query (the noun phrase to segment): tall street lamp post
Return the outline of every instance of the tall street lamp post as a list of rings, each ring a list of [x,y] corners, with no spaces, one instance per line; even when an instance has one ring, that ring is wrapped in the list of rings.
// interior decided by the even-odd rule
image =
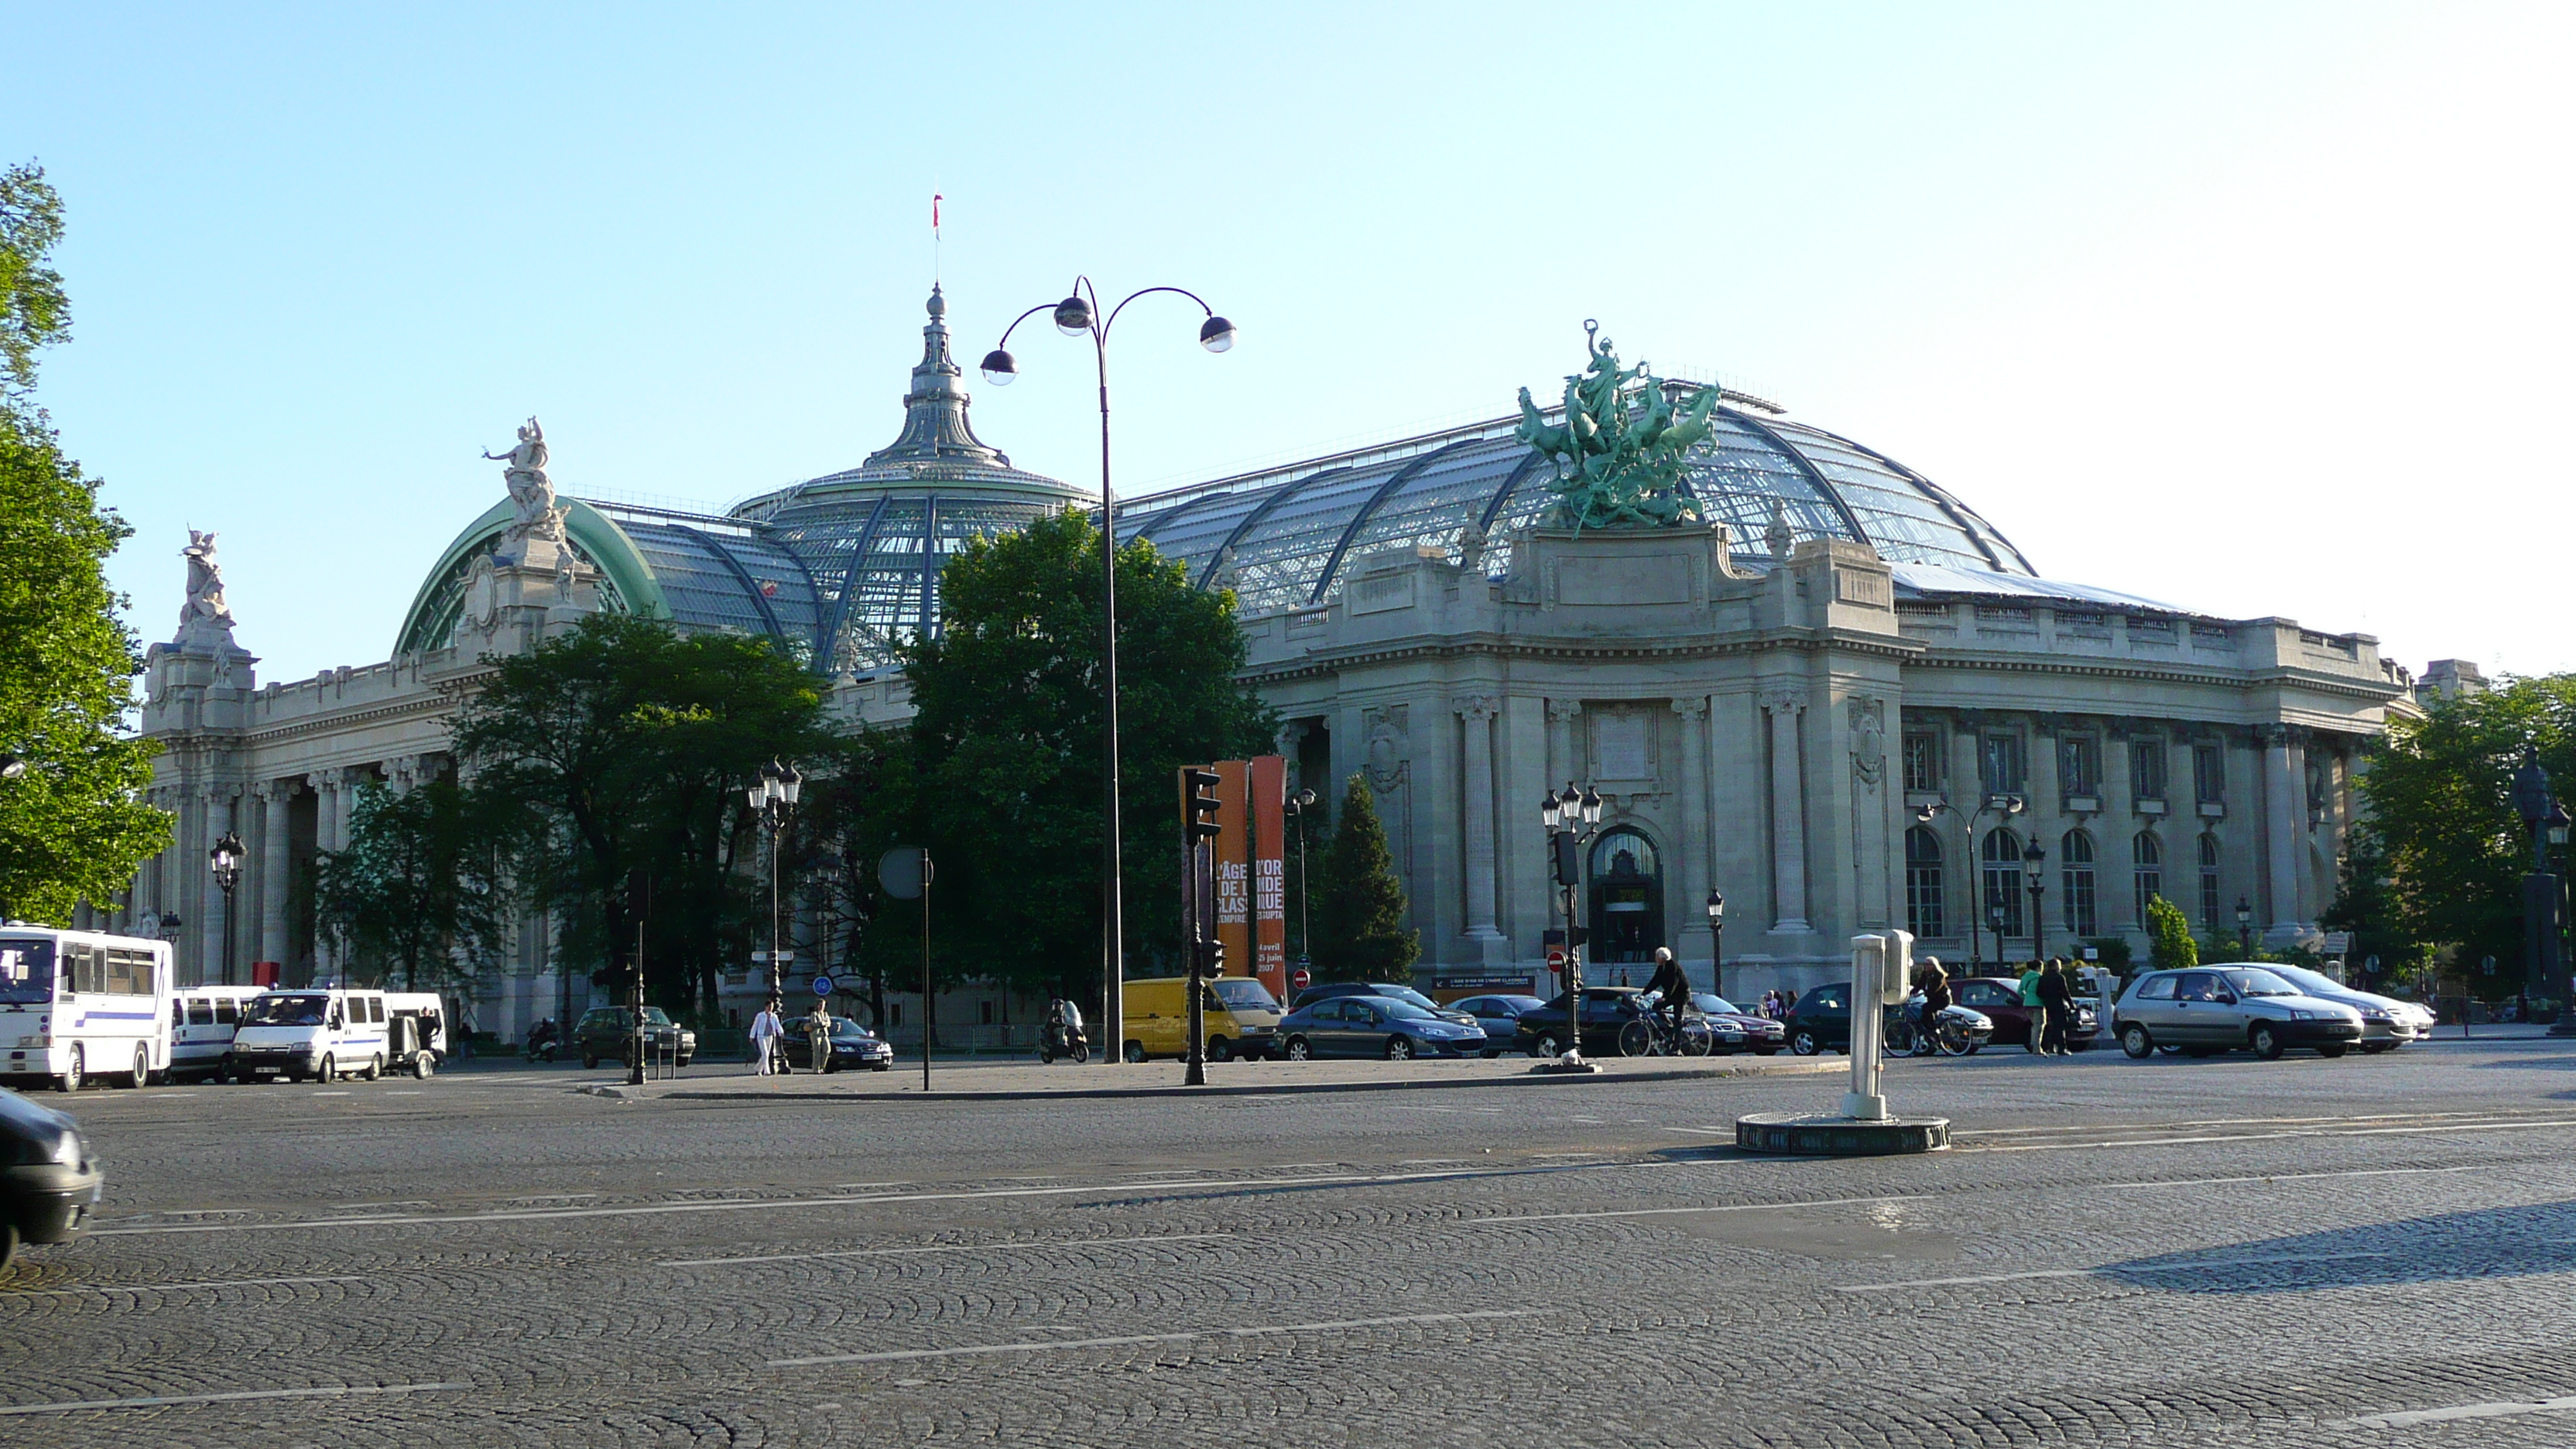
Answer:
[[[1706,900],[1706,912],[1712,934],[1712,993],[1724,997],[1722,972],[1722,934],[1725,903],[1721,892],[1713,887]]]
[[[2556,928],[2551,941],[2558,951],[2561,966],[2568,966],[2570,959],[2567,944],[2567,928],[2569,923],[2568,876],[2565,865],[2565,850],[2570,838],[2571,818],[2562,803],[2553,801],[2550,812],[2542,822],[2552,853],[2553,879],[2550,897],[2556,912]],[[2576,1036],[2576,973],[2567,980],[2558,1018],[2548,1030],[2551,1036]]]
[[[1198,339],[1210,353],[1224,353],[1234,344],[1237,329],[1195,294],[1176,287],[1149,287],[1130,294],[1103,316],[1090,279],[1082,275],[1064,300],[1031,308],[1007,326],[999,344],[980,363],[981,374],[995,386],[1006,386],[1017,377],[1016,358],[1006,349],[1011,334],[1021,322],[1041,311],[1051,311],[1055,327],[1067,337],[1088,337],[1094,342],[1100,419],[1101,525],[1104,608],[1101,666],[1104,718],[1105,801],[1103,963],[1103,1019],[1106,1030],[1123,1033],[1123,908],[1115,569],[1116,547],[1115,501],[1111,485],[1111,443],[1106,351],[1113,323],[1131,301],[1157,293],[1177,293],[1200,305],[1206,315]],[[1123,1054],[1114,1050],[1101,1053],[1104,1064],[1123,1061]]]
[[[1319,796],[1311,789],[1299,789],[1286,800],[1286,813],[1296,822],[1299,868],[1299,934],[1300,952],[1297,962],[1298,969],[1303,970],[1309,967],[1311,956],[1311,941],[1308,902],[1311,888],[1307,852],[1307,829],[1305,823],[1307,812],[1316,806]]]
[[[223,949],[221,968],[223,986],[235,985],[235,935],[234,894],[239,881],[245,853],[242,843],[233,832],[227,831],[210,850],[210,864],[214,878],[224,897]]]
[[[2037,961],[2044,953],[2042,938],[2042,901],[2044,889],[2044,852],[2035,839],[2027,844],[2023,853],[2023,865],[2031,912],[2030,931],[2033,944],[2032,959]]]
[[[1587,785],[1580,790],[1570,781],[1562,793],[1544,795],[1541,814],[1548,835],[1553,879],[1558,886],[1565,923],[1567,1020],[1563,1052],[1556,1063],[1543,1065],[1541,1070],[1571,1073],[1594,1073],[1600,1068],[1583,1060],[1580,1049],[1581,1015],[1584,1003],[1582,952],[1586,934],[1576,926],[1581,876],[1581,846],[1596,833],[1603,803],[1597,791]]]
[[[2247,898],[2241,894],[2234,913],[2240,939],[2240,959],[2250,960],[2250,936],[2253,913]]]
[[[1976,844],[1977,822],[1991,812],[2004,820],[2024,812],[2027,804],[2023,796],[2012,794],[1991,794],[1973,811],[1963,811],[1943,801],[1915,806],[1913,813],[1919,823],[1928,827],[1940,813],[1957,814],[1962,826],[1963,863],[1971,889],[1966,914],[1971,955],[1970,975],[1982,974],[1981,941],[1978,922],[1981,902],[1986,920],[1997,936],[1997,966],[2002,966],[2005,953],[2002,908],[1990,898]]]
[[[781,834],[801,793],[802,777],[793,767],[774,760],[761,769],[759,781],[746,789],[746,801],[760,817],[768,838],[772,943],[768,956],[769,972],[769,995],[773,1004],[783,1000],[782,933],[779,894]]]
[[[2551,869],[2549,846],[2567,840],[2567,812],[2554,800],[2547,771],[2538,761],[2536,748],[2526,746],[2523,759],[2512,780],[2511,801],[2533,836],[2534,864],[2523,889],[2526,936],[2524,981],[2536,979],[2555,986],[2558,980],[2562,884]],[[2576,1005],[2563,1007],[2558,1021],[2551,1026],[2551,1035],[2576,1035]],[[2570,998],[2576,998],[2576,982],[2570,982]]]

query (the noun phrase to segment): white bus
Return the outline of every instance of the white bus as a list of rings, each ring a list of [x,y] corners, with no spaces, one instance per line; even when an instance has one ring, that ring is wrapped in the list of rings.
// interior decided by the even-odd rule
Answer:
[[[170,1018],[172,1042],[169,1078],[201,1076],[227,1077],[233,1073],[232,1047],[239,1022],[248,1002],[264,992],[262,987],[210,985],[177,990],[172,999]]]
[[[170,947],[164,942],[11,923],[0,927],[0,1070],[13,1077],[48,1076],[66,1091],[76,1091],[92,1077],[113,1077],[138,1087],[171,1068],[172,970]]]

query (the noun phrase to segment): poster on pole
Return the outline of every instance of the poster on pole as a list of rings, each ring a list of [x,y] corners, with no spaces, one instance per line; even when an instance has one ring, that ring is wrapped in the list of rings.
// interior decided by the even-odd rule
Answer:
[[[1257,976],[1272,995],[1284,1002],[1289,999],[1286,956],[1285,825],[1286,762],[1283,756],[1263,755],[1249,761],[1250,839],[1253,944],[1249,973]]]
[[[1248,975],[1251,961],[1249,813],[1248,805],[1249,765],[1243,760],[1218,761],[1213,767],[1220,780],[1215,793],[1220,803],[1216,818],[1223,832],[1212,842],[1216,905],[1216,937],[1223,947],[1225,975]]]

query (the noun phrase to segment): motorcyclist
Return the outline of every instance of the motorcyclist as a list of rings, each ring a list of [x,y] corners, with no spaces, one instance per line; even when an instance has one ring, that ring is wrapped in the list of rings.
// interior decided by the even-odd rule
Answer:
[[[1660,1006],[1669,1016],[1670,1026],[1677,1037],[1680,1033],[1690,994],[1689,981],[1669,948],[1659,947],[1655,952],[1656,968],[1646,988],[1647,992],[1658,996]]]
[[[1057,1052],[1070,1054],[1075,1043],[1082,1038],[1083,1024],[1079,1008],[1070,1000],[1059,996],[1051,999],[1048,1011],[1048,1029],[1053,1047]]]
[[[550,1059],[557,1045],[558,1028],[552,1017],[542,1019],[530,1029],[525,1042],[524,1053],[528,1059],[534,1061],[541,1053]]]

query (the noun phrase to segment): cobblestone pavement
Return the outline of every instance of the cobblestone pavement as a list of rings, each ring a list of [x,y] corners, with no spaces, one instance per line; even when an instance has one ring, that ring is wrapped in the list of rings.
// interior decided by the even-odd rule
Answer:
[[[0,1288],[0,1445],[1145,1444],[2087,1445],[2557,1446],[2576,1436],[2576,1046],[2481,1039],[2340,1060],[2032,1059],[2018,1052],[1890,1066],[1899,1108],[1954,1118],[1958,1148],[1926,1157],[1834,1162],[1737,1157],[1727,1145],[1738,1112],[1829,1108],[1842,1082],[1811,1071],[1534,1082],[1485,1063],[1419,1064],[1399,1090],[1297,1090],[1350,1072],[1285,1064],[1217,1068],[1218,1082],[1285,1090],[1116,1097],[585,1095],[619,1074],[502,1065],[420,1081],[38,1094],[78,1114],[110,1168],[109,1198],[93,1236],[28,1254]]]

